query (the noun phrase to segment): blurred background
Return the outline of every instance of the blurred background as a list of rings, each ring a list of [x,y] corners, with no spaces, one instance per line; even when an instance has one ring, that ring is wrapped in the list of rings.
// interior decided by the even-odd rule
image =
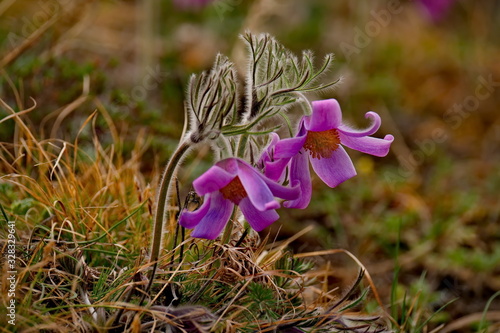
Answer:
[[[210,68],[218,52],[229,55],[243,74],[247,61],[239,34],[246,31],[270,33],[296,54],[310,48],[316,55],[319,63],[326,53],[336,53],[336,62],[327,79],[342,79],[328,94],[307,96],[311,99],[337,98],[342,106],[345,120],[364,127],[364,113],[371,110],[379,113],[384,121],[378,135],[393,134],[396,139],[388,158],[380,159],[350,151],[359,175],[332,190],[316,178],[311,207],[306,210],[282,211],[280,221],[264,232],[280,239],[288,238],[311,224],[316,228],[292,243],[294,252],[342,248],[351,252],[366,266],[384,300],[389,301],[393,280],[397,282],[395,293],[413,295],[423,310],[431,314],[452,299],[459,298],[432,319],[437,323],[466,320],[465,328],[481,315],[488,301],[500,288],[500,125],[500,1],[404,1],[390,0],[356,1],[296,0],[134,1],[2,0],[0,6],[0,98],[19,111],[37,105],[25,118],[42,138],[73,140],[78,134],[83,145],[92,146],[93,130],[86,128],[79,132],[86,119],[96,110],[95,132],[104,147],[115,143],[126,156],[139,144],[143,147],[141,167],[147,180],[155,187],[159,170],[167,160],[182,131],[184,92],[190,75]],[[356,275],[357,266],[341,254],[320,259],[338,266],[338,277],[332,277],[332,284],[351,279]],[[12,142],[16,134],[13,122],[0,122],[0,142]],[[488,308],[490,320],[500,320],[500,299],[493,299]],[[210,161],[206,158],[195,165],[191,179],[208,167]],[[6,109],[0,109],[0,119],[8,115]]]

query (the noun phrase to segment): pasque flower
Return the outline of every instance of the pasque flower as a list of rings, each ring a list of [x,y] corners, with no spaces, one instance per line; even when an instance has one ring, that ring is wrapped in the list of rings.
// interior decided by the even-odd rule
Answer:
[[[285,207],[294,208],[306,208],[310,201],[312,192],[311,178],[309,168],[309,161],[318,176],[330,187],[335,187],[346,180],[356,175],[356,171],[350,158],[342,146],[343,145],[356,150],[376,156],[382,157],[388,154],[390,146],[394,139],[392,135],[387,135],[382,139],[371,137],[380,127],[381,120],[378,114],[374,112],[367,112],[365,117],[371,119],[372,123],[367,129],[357,130],[343,123],[341,110],[338,102],[334,99],[325,100],[312,102],[313,111],[311,116],[305,116],[301,119],[296,137],[281,140],[271,145],[272,161],[267,160],[265,172],[273,175],[282,174],[284,167],[290,160],[290,182],[292,186],[300,186],[301,192],[300,198],[283,203]]]
[[[430,18],[432,20],[436,22],[442,19],[446,14],[450,8],[453,4],[454,0],[419,0],[418,2],[423,6]]]
[[[270,134],[271,140],[269,144],[262,154],[258,161],[257,166],[264,172],[265,176],[273,180],[278,182],[282,180],[283,176],[283,172],[288,165],[291,158],[277,158],[275,155],[275,151],[277,144],[279,148],[279,146],[284,144],[280,140],[279,135],[274,132]]]
[[[218,162],[193,182],[193,186],[198,195],[204,196],[204,202],[197,210],[193,211],[184,210],[181,214],[179,220],[180,225],[190,229],[194,228],[191,236],[200,238],[215,239],[220,233],[230,218],[233,211],[234,205],[238,205],[245,218],[253,229],[259,232],[280,218],[275,209],[279,208],[280,204],[275,197],[293,201],[299,197],[300,191],[298,187],[292,188],[283,186],[265,176],[246,162],[237,158],[229,158]]]

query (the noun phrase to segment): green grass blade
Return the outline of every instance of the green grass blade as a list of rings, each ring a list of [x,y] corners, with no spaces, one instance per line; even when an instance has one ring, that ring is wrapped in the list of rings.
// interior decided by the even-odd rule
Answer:
[[[133,216],[144,206],[145,202],[144,202],[130,214],[115,224],[109,229],[107,234],[106,232],[96,238],[87,241],[77,242],[77,244],[82,245],[84,245],[97,242],[104,238],[108,235],[108,233],[112,231],[118,227],[129,219]]]
[[[497,291],[495,294],[490,297],[483,311],[482,317],[478,328],[478,332],[486,332],[487,327],[486,326],[486,314],[493,300],[498,296],[500,296],[500,291]]]

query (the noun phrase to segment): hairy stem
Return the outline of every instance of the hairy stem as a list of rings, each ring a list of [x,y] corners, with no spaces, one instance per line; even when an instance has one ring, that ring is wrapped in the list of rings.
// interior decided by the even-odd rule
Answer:
[[[153,240],[151,248],[150,263],[157,262],[163,237],[163,231],[164,221],[167,220],[165,214],[165,208],[167,204],[168,194],[171,187],[174,174],[183,156],[188,150],[190,147],[190,143],[185,142],[179,145],[171,157],[164,172],[163,172],[156,202],[156,209],[154,218],[153,233]]]
[[[240,137],[239,143],[237,149],[237,157],[244,159],[245,159],[246,150],[248,141],[248,134],[242,134]]]
[[[222,243],[224,244],[228,244],[231,240],[232,233],[233,229],[234,221],[236,216],[238,207],[235,205],[232,212],[230,220],[229,220],[224,229],[223,235],[222,238]]]
[[[296,95],[298,95],[297,102],[301,105],[303,110],[304,110],[305,115],[309,116],[310,115],[312,114],[312,108],[311,104],[308,100],[304,95],[303,93],[299,92],[295,92]]]

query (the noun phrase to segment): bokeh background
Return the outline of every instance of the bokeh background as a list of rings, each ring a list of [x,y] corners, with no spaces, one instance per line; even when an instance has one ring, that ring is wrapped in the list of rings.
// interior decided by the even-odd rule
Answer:
[[[20,111],[36,102],[36,108],[23,118],[35,128],[40,137],[73,140],[78,134],[82,145],[91,145],[94,132],[103,146],[119,145],[124,155],[130,155],[138,143],[143,147],[141,165],[146,180],[155,187],[159,171],[167,160],[182,131],[184,92],[190,75],[210,68],[218,52],[228,55],[244,74],[246,62],[243,43],[238,36],[246,31],[270,33],[296,54],[306,49],[314,50],[319,62],[326,53],[335,53],[336,61],[328,79],[342,79],[328,94],[307,96],[311,99],[337,98],[342,106],[345,120],[365,127],[363,114],[371,110],[381,114],[383,124],[378,136],[393,134],[396,139],[388,158],[380,159],[350,151],[360,175],[332,190],[316,179],[311,207],[303,211],[281,211],[281,220],[263,233],[279,239],[288,238],[312,224],[313,230],[292,243],[295,252],[342,248],[351,252],[366,266],[385,301],[389,301],[393,280],[397,282],[396,293],[408,293],[429,315],[451,300],[459,298],[433,319],[437,323],[466,321],[465,328],[482,314],[488,301],[500,288],[500,86],[500,2],[492,0],[476,1],[433,1],[220,0],[205,4],[180,5],[169,1],[130,1],[2,0],[0,6],[0,98]],[[321,258],[338,266],[338,276],[332,278],[332,283],[353,280],[357,267],[349,258],[338,255]],[[184,184],[208,167],[210,160],[199,156],[188,161],[194,165],[184,177]],[[12,121],[0,123],[0,142],[11,142],[16,134]],[[487,310],[492,321],[500,319],[500,299],[492,299]],[[94,125],[95,132],[87,128],[80,132],[83,123],[96,109],[99,113]],[[8,115],[7,110],[0,109],[0,119]]]

